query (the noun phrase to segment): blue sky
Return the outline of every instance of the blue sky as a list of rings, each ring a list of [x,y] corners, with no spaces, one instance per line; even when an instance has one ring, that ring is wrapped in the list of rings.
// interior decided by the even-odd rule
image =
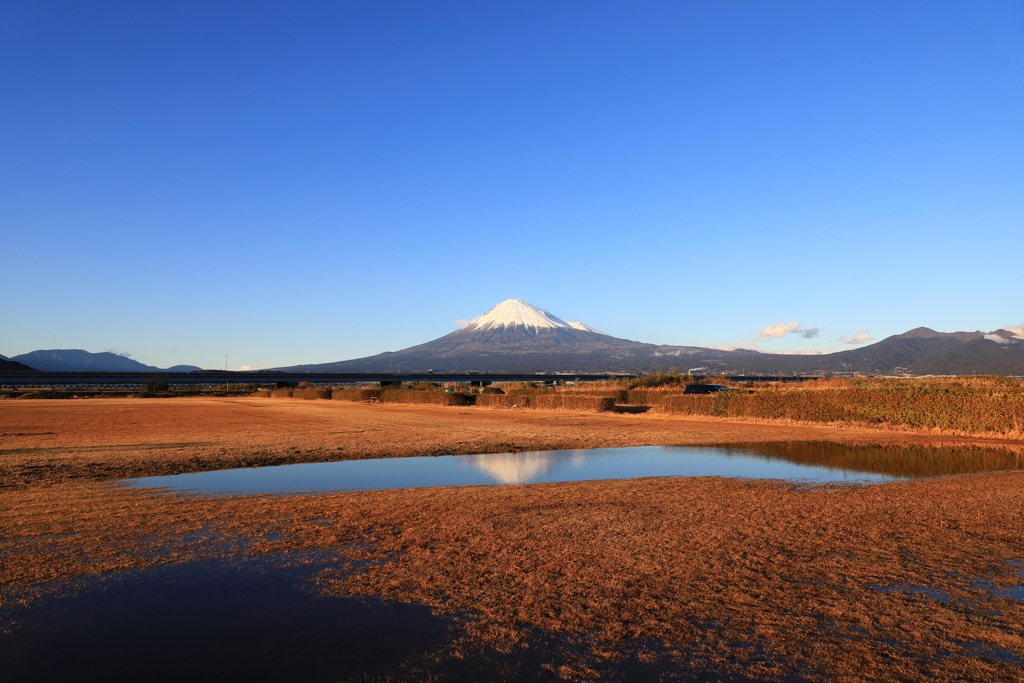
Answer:
[[[262,367],[346,359],[406,347],[438,337],[509,297],[621,337],[656,343],[707,346],[756,345],[764,351],[836,351],[923,325],[945,332],[1024,325],[1021,262],[1024,246],[1024,4],[1017,2],[668,2],[664,3],[8,2],[0,5],[0,247],[5,255],[0,302],[0,353],[10,356],[42,348],[117,350],[153,365],[243,366]]]

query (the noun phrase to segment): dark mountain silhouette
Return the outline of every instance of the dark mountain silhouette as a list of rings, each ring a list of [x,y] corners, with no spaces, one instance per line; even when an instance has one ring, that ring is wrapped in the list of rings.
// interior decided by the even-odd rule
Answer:
[[[11,359],[37,370],[47,372],[72,372],[91,371],[114,372],[186,372],[201,369],[195,366],[180,365],[165,369],[147,365],[118,354],[108,352],[94,353],[79,349],[67,350],[55,350],[39,350],[16,356]]]
[[[21,363],[0,356],[0,373],[25,373],[38,372],[37,370]]]
[[[977,338],[938,355],[923,360],[914,366],[914,371],[919,374],[981,374],[1014,375],[1024,374],[1024,343],[999,343],[986,338]]]
[[[283,370],[317,372],[434,372],[595,373],[630,373],[664,371],[675,365],[683,372],[700,367],[703,374],[828,374],[841,373],[884,374],[985,374],[1024,375],[1024,342],[1005,329],[994,334],[1006,339],[1004,345],[988,339],[982,331],[943,333],[922,326],[863,347],[829,354],[811,355],[769,354],[746,350],[725,351],[698,347],[658,345],[612,337],[580,323],[571,323],[517,300],[505,301],[456,332],[417,346],[358,359],[279,368]]]
[[[899,335],[895,335],[861,348],[827,354],[811,355],[765,354],[747,351],[718,352],[712,356],[707,349],[689,347],[685,352],[676,352],[673,347],[659,347],[659,352],[665,357],[675,356],[687,359],[687,364],[698,363],[708,366],[712,372],[786,374],[850,373],[887,374],[905,371],[910,372],[922,361],[962,345],[968,341],[982,338],[982,332],[941,333],[921,327]]]

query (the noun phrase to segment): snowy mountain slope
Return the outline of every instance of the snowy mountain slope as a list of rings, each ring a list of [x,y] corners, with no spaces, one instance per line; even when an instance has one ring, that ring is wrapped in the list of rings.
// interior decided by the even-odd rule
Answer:
[[[481,330],[524,327],[538,330],[553,329],[574,329],[601,334],[606,334],[579,322],[569,322],[518,299],[508,299],[494,307],[484,314],[471,320],[461,331],[468,332]]]
[[[562,328],[572,328],[569,323],[547,312],[537,308],[523,301],[515,299],[509,299],[500,303],[485,313],[473,319],[462,329],[467,332],[476,330],[491,329],[506,327],[530,327],[539,329]]]

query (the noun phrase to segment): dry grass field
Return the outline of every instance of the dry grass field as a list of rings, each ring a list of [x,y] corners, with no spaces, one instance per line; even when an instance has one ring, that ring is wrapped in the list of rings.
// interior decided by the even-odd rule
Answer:
[[[881,485],[800,487],[777,482],[692,478],[423,489],[318,495],[203,497],[121,488],[113,478],[261,464],[391,456],[668,444],[811,441],[896,445],[1000,445],[1017,454],[1023,444],[829,425],[784,424],[674,415],[594,413],[223,398],[223,399],[0,401],[0,599],[8,604],[71,589],[85,576],[227,554],[287,554],[312,548],[339,555],[337,564],[318,578],[320,590],[333,595],[372,595],[428,605],[463,620],[466,636],[447,656],[481,647],[515,651],[550,633],[580,645],[571,655],[552,652],[550,666],[565,680],[590,680],[627,649],[641,657],[675,659],[688,670],[778,679],[792,672],[811,680],[1022,680],[1024,608],[998,591],[1023,585],[1024,549],[1024,473],[1011,472],[938,478]]]

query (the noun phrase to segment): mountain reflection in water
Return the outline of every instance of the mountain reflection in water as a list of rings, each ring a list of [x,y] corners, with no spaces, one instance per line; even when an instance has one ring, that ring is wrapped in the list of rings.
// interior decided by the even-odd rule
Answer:
[[[587,461],[586,450],[563,452],[529,452],[462,456],[460,462],[473,467],[485,473],[501,484],[520,484],[538,481],[558,465],[581,466]],[[565,452],[571,454],[569,458],[564,457]]]

